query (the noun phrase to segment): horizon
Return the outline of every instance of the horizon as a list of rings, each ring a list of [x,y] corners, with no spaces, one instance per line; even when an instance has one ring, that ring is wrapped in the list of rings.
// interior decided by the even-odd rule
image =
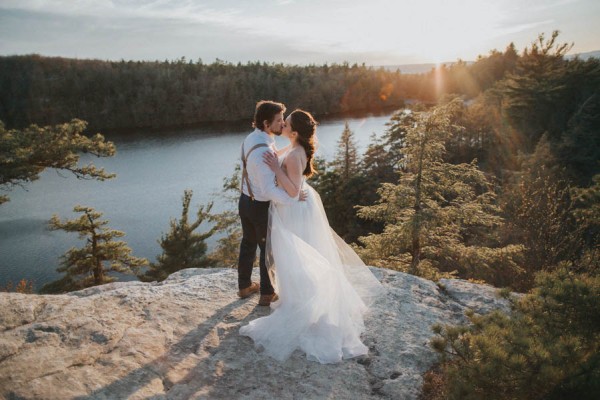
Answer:
[[[383,66],[450,63],[458,60],[473,61],[493,50],[503,51],[512,42],[520,53],[542,34],[548,39],[554,30],[560,30],[559,43],[575,43],[569,54],[585,53],[600,50],[600,27],[595,23],[600,13],[600,2],[592,0],[556,0],[548,2],[536,0],[523,5],[517,0],[485,1],[465,0],[451,4],[442,0],[426,0],[418,3],[403,1],[371,0],[369,4],[356,0],[263,0],[260,5],[234,0],[191,1],[187,0],[137,0],[129,1],[107,0],[4,0],[0,7],[0,56],[35,54],[44,56],[82,59],[152,61],[184,59],[209,63],[219,60],[233,64],[255,62],[296,65],[344,63],[372,66]]]

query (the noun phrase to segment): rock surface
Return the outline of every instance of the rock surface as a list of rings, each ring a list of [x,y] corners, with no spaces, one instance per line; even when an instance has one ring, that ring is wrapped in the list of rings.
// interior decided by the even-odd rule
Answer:
[[[422,374],[436,362],[437,356],[428,343],[432,336],[431,325],[435,323],[454,324],[465,321],[464,313],[468,307],[477,312],[487,312],[495,308],[508,308],[507,303],[498,297],[494,288],[458,280],[444,280],[439,284],[403,273],[372,268],[387,289],[365,320],[367,328],[363,338],[370,349],[369,355],[333,365],[322,365],[308,361],[298,350],[284,364],[271,359],[255,348],[250,338],[238,336],[238,328],[251,320],[269,314],[270,308],[257,306],[258,295],[242,301],[236,297],[237,273],[231,269],[182,270],[160,283],[118,282],[63,295],[48,296],[0,293],[0,397],[11,399],[266,399],[417,399],[422,385]]]

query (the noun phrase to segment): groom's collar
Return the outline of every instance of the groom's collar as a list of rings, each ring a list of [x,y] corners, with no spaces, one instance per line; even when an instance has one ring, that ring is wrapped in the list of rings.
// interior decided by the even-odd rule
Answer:
[[[253,133],[254,133],[265,139],[270,144],[275,142],[274,136],[267,133],[257,128],[256,127]]]

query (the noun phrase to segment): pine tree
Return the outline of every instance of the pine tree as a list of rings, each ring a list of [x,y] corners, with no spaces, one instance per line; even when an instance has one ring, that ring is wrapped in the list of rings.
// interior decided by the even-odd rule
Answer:
[[[15,286],[12,281],[8,281],[4,286],[0,286],[0,292],[12,292],[26,294],[30,294],[34,293],[34,282],[26,279],[21,279]]]
[[[536,288],[528,295],[513,300],[513,309],[510,315],[497,311],[484,316],[468,313],[471,324],[455,326],[434,326],[434,331],[438,336],[430,343],[442,356],[442,368],[445,378],[445,398],[461,400],[480,399],[501,400],[505,399],[526,400],[596,399],[600,397],[600,300],[600,277],[596,274],[576,274],[572,270],[590,270],[589,266],[564,263],[554,271],[541,273],[536,277]],[[590,259],[582,258],[581,263],[598,264],[598,254]]]
[[[573,199],[573,209],[572,213],[581,232],[581,237],[584,247],[588,249],[596,249],[600,248],[600,174],[596,174],[592,179],[593,184],[589,187],[585,188],[573,188],[571,195]],[[600,263],[596,266],[596,270],[600,270]]]
[[[580,68],[593,68],[594,72],[580,73],[580,80],[587,82],[596,82],[596,88],[589,96],[583,98],[576,111],[569,121],[567,130],[562,134],[561,141],[558,145],[556,150],[560,163],[566,167],[572,181],[577,184],[583,186],[590,185],[592,177],[600,172],[600,130],[600,60],[588,63]]]
[[[505,183],[500,202],[506,222],[501,231],[504,239],[507,243],[517,243],[524,246],[523,259],[523,273],[511,282],[510,285],[514,290],[525,291],[531,289],[536,272],[548,269],[562,260],[577,258],[582,251],[582,225],[577,223],[575,219],[569,184],[564,178],[564,172],[553,155],[547,139],[544,134],[532,154],[522,156],[521,171],[514,174],[513,179]]]
[[[563,56],[572,48],[572,44],[557,44],[558,31],[554,31],[550,39],[546,40],[544,34],[540,34],[537,41],[531,44],[530,48],[526,48],[523,55],[517,61],[515,70],[511,73],[497,86],[502,96],[502,109],[514,129],[506,132],[513,141],[519,140],[526,153],[532,151],[541,135],[547,133],[553,141],[558,137],[566,126],[569,116],[577,105],[572,100],[574,85],[569,85],[569,65]]]
[[[385,223],[384,232],[360,238],[364,248],[358,250],[366,261],[380,266],[404,269],[411,273],[433,278],[438,276],[439,271],[453,272],[458,268],[461,275],[482,279],[493,280],[499,263],[512,270],[520,269],[514,259],[520,251],[520,246],[495,247],[488,232],[502,223],[490,183],[486,177],[477,167],[475,161],[468,164],[451,164],[444,161],[445,149],[444,144],[452,133],[462,128],[452,124],[453,113],[462,106],[459,98],[428,112],[418,112],[405,128],[404,166],[398,184],[384,183],[378,191],[381,200],[373,206],[359,207],[359,216]]]
[[[212,208],[212,202],[205,206],[200,206],[196,215],[196,221],[189,223],[189,208],[193,192],[192,190],[185,190],[182,200],[182,214],[179,220],[171,219],[170,224],[170,230],[167,234],[162,236],[159,243],[163,251],[157,258],[157,263],[152,263],[149,269],[144,275],[139,277],[143,280],[149,281],[158,280],[160,281],[165,279],[171,274],[182,269],[191,268],[203,268],[211,266],[211,261],[206,257],[207,247],[205,240],[212,235],[218,227],[214,227],[207,232],[203,233],[195,232],[200,226],[204,222],[210,219],[210,212]]]
[[[71,122],[54,126],[39,127],[34,124],[23,130],[6,130],[3,124],[0,120],[0,189],[8,190],[15,186],[23,186],[27,183],[38,179],[41,172],[48,168],[70,171],[79,179],[92,179],[103,180],[112,178],[116,175],[107,173],[91,164],[84,166],[77,166],[79,159],[78,152],[88,153],[101,157],[107,157],[115,154],[115,145],[111,142],[106,142],[103,136],[99,134],[89,138],[82,134],[88,124],[84,121],[73,119]],[[0,204],[9,200],[7,195],[1,195]]]
[[[222,189],[220,194],[230,206],[230,208],[211,217],[211,221],[215,223],[216,231],[224,235],[217,240],[217,244],[215,248],[208,256],[213,264],[225,267],[237,268],[239,252],[239,248],[242,236],[241,226],[237,209],[240,193],[240,185],[241,169],[239,163],[231,177],[224,177]]]
[[[370,138],[370,143],[362,159],[362,173],[370,178],[375,180],[377,183],[392,182],[397,179],[396,167],[396,163],[390,156],[389,146],[387,146],[384,138],[378,138],[374,132]]]
[[[321,196],[330,225],[343,239],[349,242],[354,242],[360,236],[373,230],[379,230],[374,224],[359,219],[356,214],[355,205],[360,203],[365,204],[372,204],[375,200],[376,195],[375,190],[378,183],[375,179],[367,177],[361,170],[361,162],[353,132],[346,121],[345,127],[338,142],[338,148],[333,161],[327,164],[324,160],[317,160],[319,174],[312,178],[311,183]]]
[[[340,175],[343,180],[347,181],[356,175],[359,171],[359,163],[360,161],[356,141],[353,132],[350,130],[348,122],[345,122],[345,126],[341,136],[338,142],[338,148],[333,161],[332,161],[331,165],[336,172]]]
[[[115,281],[114,277],[108,275],[109,272],[134,273],[139,267],[147,265],[148,261],[144,258],[130,256],[131,250],[124,241],[117,241],[113,239],[125,236],[123,232],[107,228],[108,221],[100,219],[103,214],[90,207],[76,206],[73,211],[82,214],[79,218],[61,221],[57,215],[53,215],[49,223],[49,230],[59,230],[78,233],[80,239],[85,239],[86,243],[84,247],[70,249],[62,258],[62,266],[57,269],[58,272],[65,272],[66,276],[60,280],[44,286],[40,291],[51,293],[75,290],[87,287],[99,285]]]

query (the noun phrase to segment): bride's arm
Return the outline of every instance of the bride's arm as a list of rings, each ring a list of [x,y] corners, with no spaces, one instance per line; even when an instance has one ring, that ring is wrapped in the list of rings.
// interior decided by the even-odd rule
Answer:
[[[276,176],[278,184],[283,188],[290,197],[295,198],[299,195],[302,182],[303,171],[304,169],[301,153],[295,152],[287,155],[284,161],[287,173],[280,167],[276,157],[270,154],[265,153],[265,163],[267,163]]]

